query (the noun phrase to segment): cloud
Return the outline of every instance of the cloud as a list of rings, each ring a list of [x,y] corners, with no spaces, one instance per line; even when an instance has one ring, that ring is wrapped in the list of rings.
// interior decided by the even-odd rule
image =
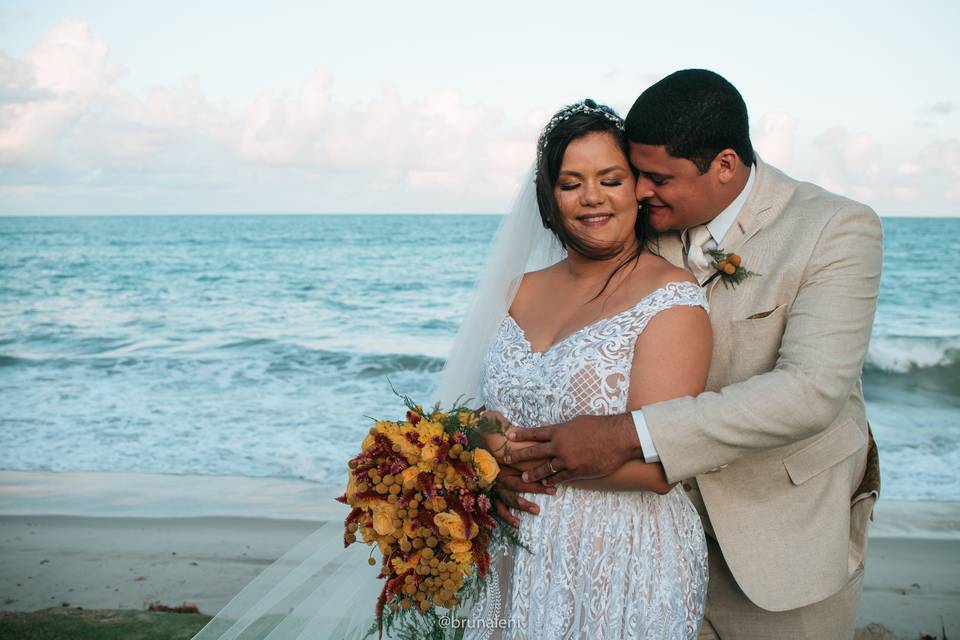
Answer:
[[[37,86],[29,65],[24,62],[13,59],[0,51],[0,105],[24,104],[53,98],[54,94],[49,90]]]
[[[554,104],[512,110],[488,97],[474,100],[450,84],[421,95],[407,95],[387,84],[362,104],[338,96],[335,68],[321,59],[299,83],[286,89],[263,90],[245,105],[212,101],[198,78],[186,76],[175,83],[132,92],[123,81],[132,73],[112,60],[109,45],[80,19],[53,26],[27,53],[15,57],[0,51],[0,213],[298,212],[460,212],[505,210],[534,157],[536,139]],[[960,199],[960,165],[956,138],[928,139],[934,129],[915,131],[917,138],[887,158],[880,138],[839,125],[803,137],[796,114],[770,110],[754,122],[753,139],[761,157],[799,177],[876,205],[951,211]],[[614,67],[596,89],[598,96],[661,77],[653,73],[638,83],[633,68]],[[954,113],[953,102],[937,102],[926,108],[924,119]]]
[[[924,170],[922,166],[914,162],[904,162],[897,167],[896,174],[903,176],[910,176],[920,174]]]
[[[224,114],[209,107],[197,83],[186,78],[179,87],[154,89],[140,97],[121,88],[119,82],[126,72],[109,61],[109,48],[103,40],[94,36],[85,22],[73,20],[57,25],[19,61],[5,56],[0,61],[0,95],[14,94],[18,99],[4,101],[0,108],[0,165],[12,169],[55,169],[88,177],[112,168],[125,171],[166,166],[169,171],[184,171],[184,152],[224,134]]]
[[[240,158],[249,162],[279,166],[288,165],[300,165],[321,160],[323,156],[322,149],[329,123],[326,117],[330,108],[330,88],[332,84],[332,73],[324,67],[318,67],[303,84],[298,94],[291,98],[273,91],[265,91],[260,93],[245,113],[237,149]]]
[[[817,156],[817,182],[829,190],[850,195],[856,199],[869,202],[877,200],[879,196],[878,188],[879,178],[882,172],[882,149],[870,134],[859,132],[850,132],[844,127],[838,126],[825,130],[813,139],[813,146]]]
[[[760,156],[767,162],[774,164],[785,164],[792,160],[795,142],[796,122],[795,118],[789,114],[781,112],[769,112],[761,116],[759,123],[752,135],[753,142]]]
[[[949,203],[960,203],[960,140],[952,138],[950,139],[938,139],[927,145],[918,155],[917,161],[925,167],[925,175],[931,192],[941,194],[944,200]]]
[[[951,101],[940,101],[932,104],[924,109],[924,113],[932,114],[938,116],[946,116],[956,112],[956,105]]]
[[[893,187],[893,197],[899,202],[907,203],[915,201],[917,197],[917,194],[915,189],[908,187]]]
[[[103,41],[93,38],[87,25],[81,21],[72,20],[55,27],[21,60],[12,60],[4,54],[0,73],[1,93],[16,97],[0,105],[0,165],[24,163],[33,164],[54,160],[63,151],[62,142],[74,126],[100,101],[122,71],[106,63],[108,47]]]
[[[263,164],[279,168],[301,168],[359,176],[370,185],[367,190],[392,191],[392,202],[372,204],[377,208],[404,201],[403,195],[432,200],[430,207],[455,211],[473,208],[503,209],[517,187],[520,176],[533,158],[536,130],[522,126],[511,130],[497,110],[481,105],[466,104],[460,92],[447,88],[410,101],[403,100],[395,89],[386,86],[379,97],[360,109],[335,102],[333,77],[327,69],[318,69],[296,94],[260,93],[243,117],[242,133],[237,147],[238,157],[249,164]]]
[[[823,132],[815,138],[817,176],[815,181],[833,191],[853,197],[873,206],[880,211],[909,215],[958,214],[955,203],[960,202],[960,140],[955,138],[935,139],[924,145],[907,159],[885,159],[881,146],[868,134],[851,132],[841,127],[834,127]]]
[[[894,196],[904,200],[903,193],[913,196],[912,202],[922,207],[931,207],[935,205],[924,203],[924,199],[935,202],[938,200],[952,207],[956,206],[951,204],[960,201],[960,139],[934,139],[918,151],[915,156],[897,167],[894,191]]]
[[[449,87],[411,100],[403,98],[396,89],[385,85],[377,98],[364,105],[349,105],[336,100],[334,73],[329,66],[319,64],[294,92],[261,91],[251,103],[230,108],[210,102],[196,78],[186,77],[178,84],[134,94],[120,83],[127,71],[111,62],[108,45],[84,21],[74,20],[55,26],[20,60],[0,53],[0,162],[8,190],[15,184],[34,184],[39,174],[55,180],[50,189],[74,196],[70,188],[98,189],[106,200],[132,187],[149,188],[175,202],[178,187],[195,191],[214,190],[222,204],[226,191],[284,193],[283,206],[289,210],[346,209],[375,210],[504,210],[532,156],[538,127],[507,122],[499,108],[465,102],[461,93]],[[242,201],[218,206],[227,210],[249,201]],[[389,200],[375,194],[391,192]],[[23,200],[33,191],[22,189]]]

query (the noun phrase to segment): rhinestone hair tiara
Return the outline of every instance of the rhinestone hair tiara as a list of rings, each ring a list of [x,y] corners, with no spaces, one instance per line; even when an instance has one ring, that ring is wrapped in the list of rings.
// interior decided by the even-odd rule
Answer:
[[[541,162],[542,155],[547,146],[547,139],[552,130],[560,123],[579,113],[598,113],[614,124],[619,131],[625,131],[624,121],[608,107],[599,105],[593,100],[588,98],[578,103],[566,107],[555,115],[546,125],[538,140],[537,153],[537,165]]]

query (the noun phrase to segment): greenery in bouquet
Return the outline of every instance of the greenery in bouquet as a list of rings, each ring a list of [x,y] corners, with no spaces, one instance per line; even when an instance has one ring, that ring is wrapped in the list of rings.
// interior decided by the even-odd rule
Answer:
[[[407,408],[405,421],[375,420],[358,455],[349,461],[349,479],[345,494],[336,499],[352,507],[345,521],[344,547],[360,541],[371,546],[370,565],[378,565],[374,552],[379,549],[381,556],[378,578],[386,580],[375,607],[376,629],[392,631],[396,637],[427,638],[444,636],[437,607],[452,610],[469,595],[480,588],[489,568],[492,544],[520,545],[516,530],[502,519],[492,507],[493,485],[500,469],[493,455],[483,447],[485,433],[504,433],[501,423],[484,418],[458,400],[450,410],[442,411],[439,403],[429,412],[399,393]]]

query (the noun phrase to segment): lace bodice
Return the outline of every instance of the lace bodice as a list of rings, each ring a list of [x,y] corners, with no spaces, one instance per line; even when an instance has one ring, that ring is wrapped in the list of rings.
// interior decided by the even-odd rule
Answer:
[[[698,285],[683,281],[670,283],[654,291],[629,308],[594,322],[563,338],[544,352],[534,352],[522,329],[509,314],[504,317],[485,361],[482,391],[487,407],[499,410],[515,426],[528,427],[565,422],[578,415],[605,415],[625,413],[629,389],[629,377],[636,339],[654,315],[673,306],[708,306],[704,292]]]
[[[649,491],[596,491],[561,485],[555,495],[523,494],[541,507],[538,515],[520,512],[520,538],[532,551],[502,549],[495,562],[502,567],[503,606],[499,589],[487,599],[488,610],[507,620],[503,632],[487,630],[475,637],[494,640],[567,639],[693,640],[703,616],[707,579],[706,543],[698,514],[679,486],[663,496]],[[601,415],[626,413],[635,341],[656,313],[675,306],[708,306],[702,288],[689,282],[672,282],[649,294],[632,307],[603,318],[567,336],[543,352],[535,352],[520,327],[509,314],[502,320],[485,360],[481,391],[485,405],[502,413],[514,426],[526,428],[561,423],[583,414]]]

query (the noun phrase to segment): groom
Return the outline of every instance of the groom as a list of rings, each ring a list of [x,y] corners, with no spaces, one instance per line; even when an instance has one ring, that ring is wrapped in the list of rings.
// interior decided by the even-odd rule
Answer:
[[[634,457],[663,467],[670,482],[679,482],[701,515],[707,535],[710,562],[709,593],[701,637],[723,639],[852,638],[862,585],[867,525],[879,488],[876,449],[868,429],[860,378],[875,312],[882,261],[881,221],[869,207],[789,177],[757,158],[749,140],[747,109],[738,91],[721,76],[703,69],[672,73],[643,92],[625,120],[632,164],[639,173],[636,196],[645,203],[651,226],[659,233],[658,252],[673,264],[686,267],[706,286],[714,335],[712,362],[705,393],[653,404],[622,416],[581,416],[565,424],[518,431],[514,440],[540,443],[513,454],[513,463],[539,458],[544,464],[525,474],[506,467],[499,487],[515,491],[552,492],[552,485],[571,479],[604,476]],[[711,250],[738,254],[741,268],[755,273],[735,285],[717,271]],[[510,506],[536,512],[531,502],[515,499]]]

